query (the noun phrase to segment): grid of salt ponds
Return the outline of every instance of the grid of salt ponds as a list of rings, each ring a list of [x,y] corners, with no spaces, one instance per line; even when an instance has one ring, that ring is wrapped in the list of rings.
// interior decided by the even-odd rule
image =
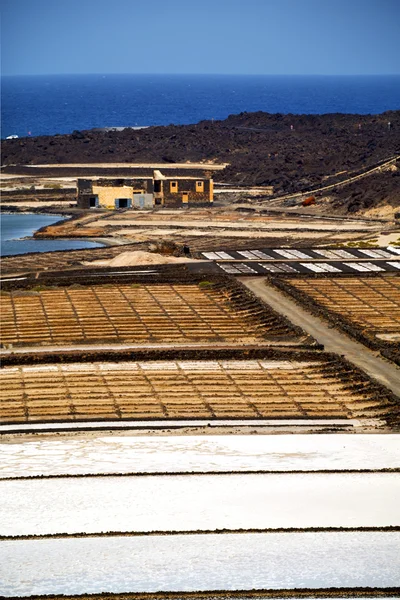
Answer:
[[[221,251],[219,252],[206,252],[202,253],[204,257],[209,259],[212,260],[218,260],[222,259],[229,260],[234,260],[234,258],[226,252]]]
[[[287,250],[275,249],[274,252],[279,255],[284,257],[285,258],[293,260],[294,259],[307,259],[311,257],[303,252],[302,252],[295,250]]]
[[[234,266],[231,264],[217,263],[218,266],[224,271],[231,274],[252,273],[256,273],[258,272],[248,265],[243,263],[235,263]]]
[[[400,534],[384,532],[359,532],[317,533],[294,533],[182,535],[139,537],[85,538],[23,540],[4,541],[0,545],[0,593],[7,597],[24,595],[146,592],[279,589],[367,587],[376,588],[395,587],[400,585],[399,543]]]
[[[245,264],[243,263],[222,263],[216,262],[217,266],[228,274],[244,274],[257,273],[260,271],[253,268],[255,266],[259,269],[272,273],[300,273],[299,269],[294,266],[283,263],[276,264],[270,263]],[[391,271],[394,269],[400,269],[400,261],[392,261],[382,262],[378,265],[368,262],[357,262],[343,262],[342,266],[357,272],[380,272]],[[319,262],[311,263],[299,262],[300,266],[314,273],[342,273],[344,269],[339,268],[337,264],[335,266],[325,262]]]
[[[65,433],[57,436],[43,435],[13,437],[0,443],[0,478],[45,475],[79,474],[170,473],[196,473],[240,471],[285,471],[347,470],[400,468],[400,435],[360,434],[352,436],[339,434],[241,435],[193,435],[145,436],[130,434],[104,432],[78,435]]]
[[[259,263],[257,265],[269,272],[294,272],[298,273],[300,271],[294,267],[293,266],[280,263],[279,266],[271,264]]]
[[[313,249],[313,252],[324,257],[325,258],[333,260],[344,259],[353,259],[354,255],[347,251],[343,250],[323,250]]]
[[[221,370],[229,369],[234,370],[273,369],[284,370],[294,370],[307,367],[324,365],[317,361],[311,361],[259,360],[226,360],[217,361],[207,360],[199,360],[187,361],[156,361],[105,363],[75,363],[56,365],[43,365],[6,367],[7,372],[15,372],[20,371],[24,373],[48,372],[51,371],[55,372],[62,371],[70,372],[75,371],[88,371],[88,364],[101,371],[138,370],[148,371],[157,370],[190,370],[194,369]]]
[[[341,272],[341,269],[335,267],[327,263],[300,263],[301,265],[310,270],[317,273],[332,272]]]
[[[385,269],[376,265],[372,263],[368,262],[362,263],[353,262],[349,263],[343,263],[344,265],[349,267],[359,272],[374,272],[385,271]]]
[[[268,255],[261,251],[255,250],[253,251],[237,251],[237,253],[248,259],[255,260],[260,259],[271,260],[271,256]]]
[[[400,262],[396,261],[383,263],[382,259],[394,258],[394,254],[400,254],[400,250],[389,246],[387,250],[379,249],[356,249],[362,254],[368,257],[381,260],[381,264],[377,265],[370,262],[357,262],[353,260],[360,257],[353,252],[340,249],[331,250],[317,249],[312,249],[311,253],[292,249],[270,249],[268,254],[259,250],[239,250],[234,252],[246,259],[257,261],[261,259],[271,261],[283,257],[289,260],[312,260],[316,254],[329,260],[342,261],[348,259],[354,262],[342,262],[343,266],[358,272],[383,272],[387,270],[400,269]],[[257,273],[253,265],[237,262],[231,264],[216,262],[219,268],[229,274],[245,274]],[[338,265],[334,266],[327,263],[308,263],[301,262],[301,266],[315,273],[339,273],[343,271]],[[257,267],[271,273],[300,272],[294,265],[283,264],[275,265],[258,263]],[[227,260],[237,261],[236,257],[224,251],[217,252],[206,252],[202,253],[204,257],[214,261]]]
[[[247,264],[241,263],[228,264],[226,263],[216,263],[219,268],[226,272],[230,274],[257,273],[257,271]],[[299,273],[298,269],[292,266],[280,263],[279,266],[273,264],[259,263],[257,266],[269,272],[276,273],[288,272],[292,272]]]
[[[307,259],[306,260],[314,259],[314,253],[330,260],[354,259],[359,257],[356,253],[349,250],[337,249],[333,250],[312,248],[312,251],[301,251],[294,249],[269,249],[269,254],[263,251],[257,250],[238,250],[234,252],[249,260],[278,260],[282,257],[291,260]],[[376,249],[366,249],[358,248],[355,250],[368,257],[376,259],[387,259],[394,258],[394,254],[400,254],[400,249],[389,246],[386,250],[378,248]],[[237,260],[233,255],[223,251],[215,252],[203,252],[202,255],[209,260]]]
[[[393,254],[392,253],[385,250],[379,249],[373,249],[375,250],[367,249],[361,249],[361,247],[358,251],[363,254],[364,254],[369,257],[377,259],[386,258],[393,258]]]
[[[145,532],[214,531],[219,529],[238,530],[288,528],[353,527],[383,527],[400,525],[400,479],[396,473],[355,473],[293,474],[253,474],[189,475],[61,478],[21,480],[4,480],[0,482],[2,509],[0,517],[0,535],[4,536],[120,532]]]
[[[348,267],[356,271],[361,272],[383,272],[386,270],[383,264],[381,267],[370,262],[344,262],[343,265]],[[334,266],[327,263],[299,263],[304,267],[316,273],[339,272],[343,271],[339,268]],[[395,263],[387,263],[388,265],[393,266],[400,268],[400,263],[393,262]]]

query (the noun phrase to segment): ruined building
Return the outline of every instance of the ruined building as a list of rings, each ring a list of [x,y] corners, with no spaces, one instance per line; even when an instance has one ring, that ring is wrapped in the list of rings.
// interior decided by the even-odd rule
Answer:
[[[110,210],[128,208],[150,209],[157,206],[163,206],[172,208],[210,206],[213,202],[213,180],[209,177],[200,177],[182,176],[166,177],[159,170],[155,170],[152,177],[118,178],[104,178],[78,179],[77,190],[77,199],[78,207],[86,209],[91,208],[106,208]]]

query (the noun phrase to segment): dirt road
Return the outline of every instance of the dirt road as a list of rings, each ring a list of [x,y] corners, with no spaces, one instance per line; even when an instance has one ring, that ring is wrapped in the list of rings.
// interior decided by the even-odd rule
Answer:
[[[171,163],[164,162],[158,163],[156,162],[146,163],[141,162],[137,163],[117,162],[115,163],[74,163],[52,164],[38,164],[20,165],[32,168],[49,168],[53,169],[54,167],[71,168],[84,168],[88,169],[93,168],[128,168],[133,169],[137,168],[160,169],[204,169],[216,171],[224,169],[229,163],[197,162]]]
[[[282,293],[267,284],[265,278],[245,277],[240,279],[251,291],[275,310],[287,317],[296,325],[300,326],[320,343],[324,345],[326,351],[335,353],[343,356],[353,364],[384,385],[400,398],[400,368],[380,357],[374,352],[335,329],[330,327],[326,322],[306,311]]]

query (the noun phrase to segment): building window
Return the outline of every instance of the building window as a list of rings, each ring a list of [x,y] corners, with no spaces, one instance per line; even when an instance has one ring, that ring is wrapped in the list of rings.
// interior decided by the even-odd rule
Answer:
[[[176,181],[171,181],[170,184],[170,192],[173,193],[177,193],[178,191],[178,182]]]
[[[125,198],[115,199],[115,208],[120,209],[130,208],[132,203],[131,199]]]
[[[196,181],[196,192],[204,192],[204,182],[202,181]]]
[[[159,180],[155,180],[154,183],[154,192],[157,193],[161,193],[162,189],[161,188],[161,181]]]

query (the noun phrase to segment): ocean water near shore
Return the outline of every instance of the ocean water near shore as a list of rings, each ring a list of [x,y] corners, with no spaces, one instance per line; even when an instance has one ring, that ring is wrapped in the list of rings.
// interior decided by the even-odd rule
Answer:
[[[52,76],[5,76],[1,78],[2,96],[1,134],[3,138],[13,134],[22,137],[70,133],[74,130],[108,127],[140,126],[196,123],[204,119],[224,119],[230,114],[260,110],[272,113],[305,113],[312,114],[341,112],[346,113],[375,114],[388,110],[400,109],[400,76],[365,76],[351,77],[297,76],[139,75],[56,75]],[[25,214],[21,215],[3,215],[1,254],[6,255],[69,249],[99,247],[99,243],[82,240],[45,240],[23,239],[41,227],[56,221],[58,216]]]
[[[53,224],[63,218],[55,215],[31,214],[2,214],[0,219],[1,229],[1,246],[0,253],[2,256],[7,255],[15,255],[24,254],[32,252],[46,252],[58,250],[66,250],[101,247],[101,243],[77,239],[74,240],[70,239],[48,240],[44,239],[24,239],[29,237],[36,231],[42,227]]]
[[[195,123],[205,119],[224,119],[230,114],[260,110],[272,113],[303,113],[312,114],[340,112],[344,113],[375,114],[390,110],[400,109],[400,76],[304,76],[184,75],[55,75],[51,76],[2,76],[2,138],[12,135],[34,136],[70,133],[74,130],[109,127],[162,125]]]

